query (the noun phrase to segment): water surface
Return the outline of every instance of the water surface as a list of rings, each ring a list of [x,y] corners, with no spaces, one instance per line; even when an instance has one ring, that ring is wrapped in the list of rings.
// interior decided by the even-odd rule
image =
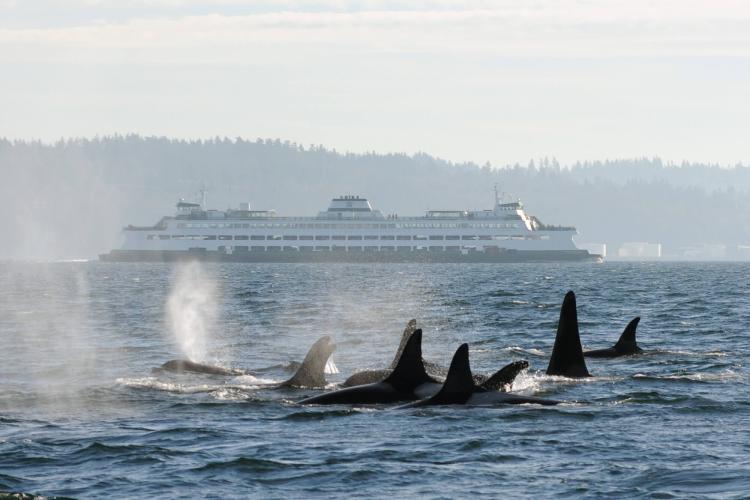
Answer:
[[[693,497],[740,498],[750,494],[750,399],[747,362],[750,345],[750,265],[708,263],[492,265],[300,265],[205,264],[198,269],[171,265],[80,262],[43,264],[0,263],[0,335],[4,359],[0,367],[0,490],[78,497],[128,496],[203,497],[420,496],[449,498],[468,495]],[[383,367],[391,361],[405,323],[415,317],[424,331],[424,357],[447,365],[458,344],[469,341],[472,368],[489,373],[516,359],[527,359],[532,367],[515,382],[515,391],[566,401],[559,407],[433,408],[396,411],[384,408],[300,407],[294,402],[316,391],[273,390],[268,385],[290,376],[279,369],[258,376],[223,377],[153,373],[151,369],[188,351],[206,361],[230,367],[255,368],[301,360],[310,344],[323,334],[332,335],[338,346],[334,359],[341,373],[327,377],[335,384],[357,369]],[[577,292],[582,340],[587,348],[610,347],[629,320],[640,314],[639,343],[649,354],[612,360],[588,360],[593,379],[571,380],[544,376],[563,295],[569,288]]]

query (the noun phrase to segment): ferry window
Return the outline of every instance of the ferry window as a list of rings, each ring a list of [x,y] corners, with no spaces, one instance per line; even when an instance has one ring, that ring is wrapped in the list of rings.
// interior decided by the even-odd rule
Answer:
[[[363,239],[368,240],[377,240],[378,238],[378,236],[376,235],[367,235],[363,237],[365,238]]]
[[[398,237],[397,235],[397,240],[411,240],[411,236],[399,235]]]
[[[280,240],[283,238],[279,235],[269,235],[268,237],[267,235],[267,240]]]
[[[177,228],[185,228],[186,224],[184,223],[178,223],[177,226]]]
[[[348,251],[362,251],[363,247],[359,246],[349,246],[348,249]]]
[[[244,229],[248,229],[250,226],[250,224],[243,224],[240,226]]]
[[[297,240],[297,236],[293,235],[286,235],[282,238],[285,240]]]
[[[415,240],[426,240],[428,239],[426,235],[416,235],[412,238]]]
[[[395,247],[393,246],[381,246],[380,249],[382,251],[394,251],[395,249]]]
[[[330,238],[329,236],[317,235],[316,237],[315,235],[315,240],[329,240]]]
[[[217,239],[215,235],[207,235],[209,236],[204,236],[204,240],[215,240]]]
[[[268,246],[267,249],[267,251],[280,251],[281,247],[277,246]]]
[[[230,235],[221,235],[217,238],[220,240],[232,240],[232,236]]]
[[[261,235],[251,235],[250,238],[252,240],[265,240],[265,236]]]
[[[147,235],[147,240],[152,240],[156,239],[156,235]]]
[[[330,251],[330,247],[328,246],[316,246],[314,247],[315,251]]]
[[[373,246],[366,246],[365,248],[364,246],[364,251],[369,252],[374,252],[378,250],[377,247]]]
[[[169,240],[170,238],[170,236],[168,235],[159,235],[159,239],[162,240]]]
[[[265,247],[263,246],[251,246],[251,251],[265,251]]]
[[[443,247],[441,246],[430,246],[429,249],[429,251],[434,251],[432,252],[439,251],[443,251]]]
[[[501,235],[497,235],[493,237],[493,239],[498,240],[508,240],[509,238],[509,236]]]
[[[311,246],[303,246],[299,247],[300,251],[313,251],[313,247]]]
[[[431,240],[442,240],[445,238],[441,235],[432,235],[428,238]]]
[[[459,240],[460,238],[460,236],[458,235],[448,235],[444,237],[446,238],[444,239],[449,240]]]
[[[287,252],[292,251],[298,251],[298,248],[294,246],[283,246],[282,249]]]
[[[362,236],[355,235],[351,235],[346,238],[349,240],[362,240]]]
[[[237,235],[233,237],[235,238],[233,239],[238,240],[248,240],[249,238],[249,236],[245,235]]]
[[[345,250],[346,247],[342,246],[334,246],[336,245],[332,246],[332,250],[335,251],[341,251]]]
[[[480,235],[479,238],[481,240],[490,240],[493,238],[489,235]]]
[[[345,240],[346,238],[345,236],[339,235],[335,235],[331,237],[333,238],[331,239],[336,240]]]
[[[471,235],[464,235],[463,237],[462,235],[462,240],[476,240],[477,238],[477,236]]]
[[[384,235],[379,238],[382,240],[394,240],[395,238],[395,236],[391,235]]]
[[[248,251],[248,246],[235,246],[234,249],[234,251],[240,252],[244,252]]]
[[[314,239],[312,235],[301,235],[300,237],[299,235],[299,240],[312,240]]]

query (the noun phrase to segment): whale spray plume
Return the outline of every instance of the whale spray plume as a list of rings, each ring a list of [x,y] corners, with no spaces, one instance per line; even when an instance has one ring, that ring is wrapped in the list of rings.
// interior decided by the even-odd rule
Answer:
[[[217,288],[215,281],[198,262],[185,262],[177,266],[172,277],[172,284],[167,303],[167,321],[176,345],[180,348],[185,357],[194,362],[206,361],[208,346],[210,340],[212,326],[216,324],[217,308],[216,300]]]

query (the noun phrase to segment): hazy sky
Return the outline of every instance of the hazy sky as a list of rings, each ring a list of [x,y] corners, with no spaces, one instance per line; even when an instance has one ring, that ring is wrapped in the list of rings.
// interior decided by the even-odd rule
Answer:
[[[750,161],[750,2],[673,0],[577,1],[572,0],[430,1],[69,0],[0,0],[0,137],[47,139],[132,132],[190,138],[221,136],[274,137],[356,151],[424,151],[449,159],[502,164],[550,155],[564,161],[657,155],[672,161],[690,160],[728,164]]]

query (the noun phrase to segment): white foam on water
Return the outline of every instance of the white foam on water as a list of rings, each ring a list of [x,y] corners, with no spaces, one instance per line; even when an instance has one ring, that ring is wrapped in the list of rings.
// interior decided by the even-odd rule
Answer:
[[[528,349],[518,346],[512,346],[501,349],[503,351],[517,353],[525,354],[529,354],[537,356],[545,356],[545,353],[541,350],[534,348]]]
[[[632,376],[634,378],[644,378],[654,380],[665,380],[711,382],[721,382],[729,380],[736,380],[741,378],[741,375],[731,370],[724,370],[726,371],[715,373],[690,373],[666,375],[652,375],[641,373],[637,373]]]
[[[246,374],[235,377],[232,379],[233,385],[241,386],[247,388],[256,388],[265,386],[278,384],[282,382],[281,380],[278,380],[267,378],[256,377],[252,375]]]
[[[115,381],[122,385],[133,388],[142,389],[149,389],[182,394],[205,393],[221,389],[221,385],[211,385],[207,384],[193,385],[169,382],[157,379],[156,377],[141,377],[139,378],[119,378]]]

